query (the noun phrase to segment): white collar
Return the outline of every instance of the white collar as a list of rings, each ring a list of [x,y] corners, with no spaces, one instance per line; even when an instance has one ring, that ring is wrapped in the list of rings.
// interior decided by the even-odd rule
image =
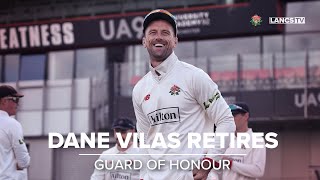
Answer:
[[[6,111],[0,110],[0,116],[5,116],[9,117],[9,115]]]
[[[118,148],[118,147],[121,148],[117,145],[119,144],[116,144],[115,147],[116,154],[131,154],[129,153],[133,151],[133,148],[132,147],[134,146],[132,145],[124,151],[120,151]]]
[[[172,53],[169,57],[156,67],[154,69],[151,65],[151,62],[149,65],[150,70],[153,76],[159,79],[159,80],[167,74],[173,67],[176,61],[177,63],[178,59],[174,52],[172,52]],[[160,75],[160,76],[155,72],[157,71]]]

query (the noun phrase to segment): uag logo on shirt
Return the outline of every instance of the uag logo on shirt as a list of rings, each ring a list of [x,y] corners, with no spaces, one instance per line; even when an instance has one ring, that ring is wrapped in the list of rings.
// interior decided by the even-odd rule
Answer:
[[[111,172],[110,175],[112,180],[131,180],[131,174],[126,172]]]
[[[170,107],[168,108],[159,109],[157,110],[152,112],[147,115],[149,120],[151,124],[151,126],[159,125],[160,124],[169,123],[180,122],[180,118],[179,109],[178,107]]]

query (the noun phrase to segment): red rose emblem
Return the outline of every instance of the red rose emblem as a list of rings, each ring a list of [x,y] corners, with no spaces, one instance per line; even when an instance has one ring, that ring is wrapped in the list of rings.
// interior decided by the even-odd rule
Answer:
[[[251,18],[255,21],[260,21],[261,19],[261,17],[257,15],[255,15]]]

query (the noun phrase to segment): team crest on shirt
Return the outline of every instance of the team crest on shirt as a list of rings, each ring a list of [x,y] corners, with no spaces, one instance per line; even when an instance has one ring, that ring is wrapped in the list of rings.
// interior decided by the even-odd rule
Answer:
[[[172,95],[179,95],[180,89],[181,88],[175,85],[173,85],[170,89],[169,93]]]

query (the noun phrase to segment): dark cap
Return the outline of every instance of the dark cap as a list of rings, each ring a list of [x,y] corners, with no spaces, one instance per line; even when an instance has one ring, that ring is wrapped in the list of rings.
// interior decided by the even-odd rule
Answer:
[[[121,129],[126,130],[131,129],[135,129],[135,125],[134,125],[133,121],[127,118],[121,118],[117,119],[113,122],[112,129]]]
[[[7,96],[16,97],[23,97],[24,95],[18,93],[12,86],[6,85],[1,85],[0,88],[0,98],[7,97]]]
[[[238,103],[230,104],[229,106],[232,112],[232,114],[245,113],[250,113],[250,110],[247,104],[243,102],[236,102]]]
[[[155,20],[164,20],[168,22],[173,27],[175,35],[177,35],[177,26],[176,19],[169,11],[162,9],[156,9],[147,14],[144,19],[143,26],[143,32],[144,34],[146,30],[150,23]]]

